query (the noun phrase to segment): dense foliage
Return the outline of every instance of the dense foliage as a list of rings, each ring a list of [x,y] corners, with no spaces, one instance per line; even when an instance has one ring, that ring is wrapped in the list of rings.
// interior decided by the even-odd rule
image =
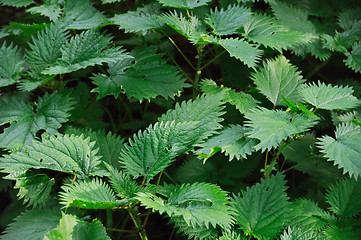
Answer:
[[[338,239],[359,240],[361,235],[361,11],[358,0],[289,0],[66,0],[0,0],[3,20],[0,32],[0,183],[2,240],[25,239],[31,240],[82,239],[212,239],[225,240],[258,239]]]

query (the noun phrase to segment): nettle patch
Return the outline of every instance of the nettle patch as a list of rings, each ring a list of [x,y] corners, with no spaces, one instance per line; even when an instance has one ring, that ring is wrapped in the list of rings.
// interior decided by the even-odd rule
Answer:
[[[220,240],[263,239],[338,239],[359,240],[361,235],[361,100],[361,13],[359,1],[328,1],[176,0],[141,1],[127,0],[0,0],[4,17],[0,34],[0,127],[1,215],[2,239],[87,239],[216,239]]]

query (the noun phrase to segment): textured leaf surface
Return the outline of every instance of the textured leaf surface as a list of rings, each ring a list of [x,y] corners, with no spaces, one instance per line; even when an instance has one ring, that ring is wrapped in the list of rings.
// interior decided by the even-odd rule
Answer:
[[[59,210],[55,209],[43,208],[45,209],[33,210],[27,210],[17,217],[15,219],[6,229],[4,232],[5,234],[0,237],[1,240],[12,240],[19,239],[36,240],[43,239],[45,234],[49,231],[55,228],[58,224],[60,219],[61,219],[61,215]]]
[[[326,195],[327,202],[330,204],[330,210],[339,216],[351,217],[356,215],[361,212],[361,202],[359,201],[361,198],[361,180],[356,181],[355,179],[351,178],[346,178],[331,186],[330,187]]]
[[[69,116],[69,112],[72,108],[73,103],[72,98],[67,95],[62,95],[55,93],[50,95],[46,93],[43,97],[39,97],[34,110],[30,103],[25,100],[22,95],[6,95],[0,98],[0,125],[7,123],[11,123],[10,127],[6,128],[2,134],[0,134],[0,146],[14,150],[22,149],[23,145],[31,144],[32,140],[36,138],[36,135],[39,130],[44,130],[50,134],[56,134],[63,123],[67,121]]]
[[[205,142],[200,145],[201,148],[196,151],[200,158],[204,160],[204,162],[215,154],[220,151],[229,157],[229,161],[233,160],[234,156],[238,160],[245,158],[252,153],[252,147],[258,143],[255,139],[251,139],[246,136],[246,129],[240,125],[232,125],[226,128],[225,128],[217,135],[210,138]]]
[[[207,226],[201,226],[197,225],[193,226],[188,225],[187,223],[182,216],[172,216],[168,222],[173,223],[175,228],[177,228],[177,233],[188,237],[188,239],[203,240],[214,240],[218,233],[217,229],[210,226],[206,227]]]
[[[25,7],[35,2],[32,0],[0,0],[0,3],[3,5],[17,7]]]
[[[319,239],[316,234],[312,231],[307,232],[303,231],[298,228],[291,228],[289,227],[283,234],[280,239],[281,240],[315,240]]]
[[[284,104],[282,97],[283,96],[293,101],[298,101],[300,98],[298,93],[298,89],[305,80],[301,77],[300,71],[297,71],[297,68],[291,64],[290,65],[289,61],[282,55],[273,60],[268,60],[263,63],[263,67],[261,67],[255,72],[251,76],[258,89],[260,90],[262,94],[266,96],[275,106],[278,105]]]
[[[326,239],[341,240],[347,239],[352,240],[358,240],[360,236],[361,232],[359,231],[360,230],[356,231],[350,227],[346,227],[341,229],[337,226],[332,226],[330,227],[325,229],[323,232],[326,237]]]
[[[147,208],[152,208],[152,209],[160,212],[160,214],[166,213],[171,217],[182,216],[188,226],[207,226],[211,225],[215,227],[218,225],[225,229],[229,228],[233,222],[233,218],[231,215],[231,208],[228,204],[228,198],[226,193],[219,186],[206,183],[195,183],[191,185],[187,184],[175,187],[171,190],[167,199],[161,198],[149,193],[138,193],[137,199],[141,201],[141,204]]]
[[[87,209],[105,209],[112,208],[120,204],[116,201],[115,195],[112,189],[105,183],[101,180],[96,178],[91,181],[78,181],[71,184],[67,184],[62,186],[62,192],[60,192],[60,202],[67,207],[75,207]]]
[[[287,214],[289,210],[289,202],[287,202],[288,198],[285,192],[287,188],[285,185],[286,182],[283,175],[278,173],[278,174],[261,180],[261,182],[253,186],[241,191],[240,195],[234,197],[231,203],[235,210],[236,210],[235,217],[240,228],[244,231],[246,235],[251,235],[257,238],[272,239],[282,230],[287,220]]]
[[[300,88],[300,93],[303,100],[309,103],[318,108],[330,110],[337,109],[349,109],[354,108],[360,104],[360,102],[357,98],[352,95],[353,91],[352,87],[344,86],[346,87],[338,86],[332,86],[331,84],[327,85],[318,81],[318,84],[315,83],[305,84]]]
[[[256,151],[257,150],[261,149],[262,151],[269,150],[278,146],[278,144],[290,137],[294,134],[300,133],[308,130],[312,127],[317,123],[317,119],[311,116],[303,114],[293,114],[278,110],[269,110],[265,108],[261,107],[261,108],[254,109],[244,116],[248,119],[246,122],[246,126],[250,128],[249,133],[249,137],[258,139],[261,142],[255,146]]]
[[[37,6],[27,9],[27,11],[34,14],[38,13],[49,18],[52,21],[56,21],[58,18],[59,20],[60,15],[62,12],[61,6],[60,6],[59,2],[62,2],[59,0],[45,0],[43,4],[39,6]]]
[[[212,0],[157,0],[164,6],[186,9],[193,9],[193,8],[205,5],[206,5]]]
[[[353,47],[351,52],[346,52],[347,59],[345,60],[346,66],[347,66],[356,72],[361,73],[361,44],[360,42],[356,44]]]
[[[20,76],[19,76],[23,69],[23,63],[24,65],[23,57],[18,49],[11,44],[9,46],[4,42],[1,47],[0,50],[0,87],[2,87],[10,85],[16,82],[20,79]]]
[[[348,173],[356,178],[361,175],[361,132],[360,127],[349,123],[342,123],[337,126],[335,133],[336,138],[335,139],[329,136],[323,136],[318,144],[319,147],[324,154],[328,161],[334,161],[334,164],[343,169],[344,174]]]
[[[67,135],[63,136],[60,135],[56,137],[50,137],[49,139],[45,139],[41,142],[34,141],[33,145],[25,147],[25,152],[15,152],[0,159],[0,164],[3,173],[9,173],[8,178],[18,177],[21,174],[30,168],[39,169],[45,168],[46,169],[80,175],[80,177],[87,175],[96,174],[99,169],[100,159],[96,154],[98,150],[94,150],[94,143],[90,142],[89,138],[85,139],[81,136],[79,137]]]

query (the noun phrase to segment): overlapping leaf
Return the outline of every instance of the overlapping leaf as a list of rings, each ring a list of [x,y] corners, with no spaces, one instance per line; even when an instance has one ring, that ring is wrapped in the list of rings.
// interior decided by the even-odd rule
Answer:
[[[62,14],[61,2],[63,1],[59,0],[45,0],[43,4],[41,5],[35,6],[31,8],[27,9],[27,11],[34,14],[38,13],[49,18],[52,21],[57,21],[55,20],[59,19],[61,12]]]
[[[206,5],[212,0],[157,0],[164,6],[185,9],[192,9],[201,6]]]
[[[303,231],[298,228],[291,228],[289,227],[283,234],[280,239],[281,240],[315,240],[319,239],[316,233],[312,231],[313,230],[307,232]]]
[[[24,61],[22,55],[16,46],[14,48],[12,43],[8,47],[5,41],[1,46],[0,49],[0,87],[2,87],[10,85],[16,83],[20,78],[20,73],[22,72],[23,68]]]
[[[187,223],[182,216],[172,216],[169,221],[170,223],[174,224],[174,227],[177,228],[177,233],[184,236],[188,237],[188,239],[203,240],[214,240],[218,233],[217,229],[211,226],[205,227],[207,226],[201,226],[197,225],[193,226],[188,225]]]
[[[359,43],[354,44],[351,52],[346,52],[347,59],[345,60],[346,66],[347,66],[356,72],[361,73],[361,42],[357,42]],[[361,24],[360,25],[361,27]]]
[[[3,5],[15,7],[25,7],[35,2],[32,0],[0,0],[0,3]]]

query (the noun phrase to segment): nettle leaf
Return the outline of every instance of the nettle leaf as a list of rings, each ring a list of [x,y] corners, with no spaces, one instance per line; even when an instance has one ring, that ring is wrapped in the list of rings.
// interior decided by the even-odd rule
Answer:
[[[199,155],[198,158],[203,159],[204,162],[215,154],[220,151],[229,157],[230,162],[234,157],[238,160],[245,158],[252,153],[253,149],[252,148],[258,143],[257,140],[246,137],[247,130],[240,125],[231,125],[225,128],[217,135],[213,136],[198,146],[202,147],[195,152]]]
[[[306,232],[298,228],[291,228],[289,227],[288,229],[284,231],[283,235],[281,236],[280,240],[315,240],[319,239],[317,235],[313,230]]]
[[[139,8],[135,11],[128,11],[127,13],[114,15],[113,17],[108,20],[111,21],[115,24],[119,26],[119,29],[124,29],[126,33],[128,32],[146,34],[148,30],[154,29],[162,27],[164,23],[158,19],[157,15],[160,13],[160,5],[156,3],[146,5],[141,8]]]
[[[261,58],[262,53],[263,55],[263,50],[258,49],[255,45],[252,45],[247,42],[240,39],[234,38],[228,38],[224,39],[220,39],[213,41],[213,43],[220,45],[227,50],[230,54],[230,56],[234,57],[239,60],[241,61],[249,67],[254,68],[257,64]]]
[[[277,19],[265,15],[254,14],[250,18],[243,26],[245,31],[244,36],[250,40],[268,47],[276,49],[280,51],[284,50],[290,49],[294,47],[309,43],[315,39],[315,38],[312,34],[291,30],[285,26],[279,23]]]
[[[297,71],[297,67],[293,66],[284,56],[281,55],[273,60],[268,60],[263,62],[263,67],[260,67],[258,71],[252,73],[251,77],[254,82],[263,95],[265,95],[275,106],[280,105],[284,105],[284,101],[281,96],[283,96],[293,101],[298,101],[300,98],[298,91],[301,85],[305,80],[302,76],[300,71]]]
[[[216,239],[219,240],[244,240],[247,238],[241,233],[240,233],[234,229],[231,229],[231,231],[224,231],[222,232],[222,236]]]
[[[206,5],[212,0],[157,0],[164,6],[177,8],[186,9],[192,9],[201,6]]]
[[[100,12],[96,8],[92,7],[92,3],[88,0],[67,0],[65,3],[64,12],[65,18],[62,19],[66,29],[75,29],[79,30],[95,28],[102,24],[106,22],[106,17]]]
[[[5,95],[0,100],[0,125],[7,123],[11,123],[10,127],[6,128],[2,134],[0,134],[0,147],[8,148],[14,150],[20,150],[25,145],[31,144],[36,137],[36,135],[40,130],[44,130],[50,134],[57,134],[59,129],[63,123],[67,121],[70,115],[69,113],[73,108],[73,102],[71,97],[67,95],[63,95],[56,93],[51,94],[46,94],[42,97],[39,97],[37,103],[35,103],[35,108],[20,95]]]
[[[359,43],[354,44],[352,48],[351,52],[346,52],[345,54],[347,57],[346,61],[345,59],[344,61],[346,65],[347,66],[356,72],[361,73],[361,42],[357,42]]]
[[[340,228],[340,227],[334,225],[330,227],[325,229],[323,232],[324,236],[325,234],[326,239],[341,240],[345,239],[352,240],[358,240],[360,236],[361,233],[360,230],[356,230],[356,231],[350,226]]]
[[[0,0],[0,3],[3,5],[15,7],[25,7],[30,5],[34,3],[34,1],[32,0]]]
[[[54,185],[55,181],[54,179],[49,178],[49,176],[45,174],[35,174],[31,172],[26,172],[25,176],[21,176],[16,179],[16,183],[14,189],[20,189],[17,195],[20,199],[24,198],[24,204],[28,202],[28,206],[33,205],[35,208],[37,205],[44,206],[48,198],[53,185]]]
[[[27,12],[34,14],[38,13],[49,18],[51,21],[55,21],[58,19],[59,19],[61,12],[62,14],[62,9],[60,5],[61,0],[45,0],[43,4],[39,6],[37,6],[27,9]]]
[[[239,226],[244,232],[247,235],[251,235],[259,239],[272,239],[279,233],[280,233],[286,224],[287,220],[287,214],[289,211],[289,205],[288,198],[285,192],[287,188],[285,185],[284,175],[277,173],[277,175],[271,176],[261,180],[261,182],[253,186],[241,191],[241,193],[232,199],[231,204],[236,211],[234,216]]]
[[[190,239],[201,240],[214,240],[217,235],[218,235],[218,230],[216,229],[211,226],[205,227],[207,226],[201,226],[197,225],[193,226],[188,225],[187,223],[182,216],[172,216],[168,222],[173,223],[175,228],[177,228],[177,233],[181,235],[186,236]]]
[[[126,0],[102,0],[103,5],[104,4],[118,2],[122,2]]]
[[[218,225],[225,229],[229,229],[234,220],[231,214],[232,208],[227,204],[229,203],[227,193],[218,186],[213,184],[205,183],[195,183],[193,184],[184,184],[180,186],[178,185],[174,186],[170,191],[169,196],[165,199],[162,198],[150,193],[138,193],[137,199],[141,201],[141,205],[159,212],[160,214],[167,213],[171,218],[182,216],[188,226],[202,226],[209,227],[209,224],[215,228]]]
[[[98,149],[94,149],[94,142],[90,142],[89,138],[85,139],[81,136],[79,137],[72,135],[73,136],[65,135],[63,136],[59,135],[58,137],[52,136],[48,139],[44,138],[42,142],[34,141],[32,145],[25,147],[25,152],[15,152],[0,159],[0,165],[3,170],[1,171],[9,174],[6,178],[13,179],[18,177],[30,168],[39,169],[48,169],[78,175],[82,177],[90,175],[103,175],[99,172],[100,157],[96,155]]]
[[[105,183],[99,179],[95,178],[91,181],[79,181],[68,184],[63,185],[60,194],[60,203],[66,206],[66,208],[71,207],[76,207],[86,209],[107,209],[115,207],[121,204],[115,199],[115,194],[111,188]]]
[[[356,180],[352,178],[346,178],[333,185],[331,185],[326,194],[327,201],[330,205],[330,210],[339,216],[350,217],[355,216],[361,212],[361,202],[359,201],[361,198],[361,180]]]
[[[69,73],[80,69],[99,64],[115,62],[129,57],[128,55],[123,53],[125,51],[119,47],[107,48],[111,41],[112,37],[108,35],[101,34],[98,30],[88,30],[76,35],[70,39],[70,41],[65,43],[61,49],[62,57],[55,66],[50,66],[41,73],[51,75]]]
[[[254,109],[244,115],[247,119],[245,126],[249,127],[249,137],[258,139],[261,142],[254,147],[257,150],[262,150],[263,153],[266,150],[270,150],[277,147],[280,143],[295,134],[307,131],[312,127],[317,124],[317,119],[312,116],[307,115],[303,114],[289,113],[279,110],[269,110],[265,108],[261,107],[260,108]]]
[[[16,46],[14,48],[12,43],[8,47],[5,41],[1,46],[0,49],[0,87],[11,85],[17,82],[20,78],[20,74],[23,70],[24,58]]]
[[[317,108],[330,110],[339,109],[349,109],[357,107],[361,103],[358,99],[352,95],[353,91],[352,87],[344,86],[346,87],[338,86],[332,86],[331,84],[327,85],[318,81],[318,84],[315,83],[305,84],[300,88],[300,94],[303,100]]]
[[[10,240],[19,239],[36,240],[43,239],[45,234],[49,231],[55,228],[58,224],[61,217],[60,211],[58,209],[44,208],[43,209],[33,210],[28,210],[16,217],[12,223],[8,225],[4,232],[4,235],[1,235],[1,240]]]
[[[338,167],[343,169],[344,174],[348,173],[356,178],[361,175],[361,131],[359,126],[349,123],[342,123],[336,127],[335,135],[336,139],[329,136],[324,136],[319,139],[318,146],[325,155],[328,161],[334,161],[334,165],[338,165]]]
[[[149,99],[159,96],[166,98],[172,97],[189,85],[185,83],[185,79],[179,74],[179,70],[174,66],[167,64],[166,60],[163,59],[164,54],[158,54],[155,49],[144,46],[139,48],[134,49],[131,54],[135,59],[126,59],[115,63],[109,64],[109,76],[102,74],[98,74],[93,77],[94,84],[99,86],[92,91],[95,92],[99,92],[98,99],[111,94],[117,97],[122,90],[127,94],[128,98],[134,98],[138,100]],[[135,63],[130,63],[133,60]]]
[[[338,17],[338,25],[345,30],[347,30],[353,28],[354,25],[361,21],[361,18],[359,13],[360,9],[358,8],[354,9],[347,9],[341,12]]]
[[[227,9],[222,9],[218,10],[217,7],[213,12],[211,9],[210,15],[204,20],[213,30],[212,32],[216,35],[222,36],[225,35],[230,35],[236,33],[238,29],[240,29],[245,21],[250,17],[251,13],[250,9],[236,5],[229,5]]]
[[[90,240],[110,240],[102,223],[95,219],[90,223],[80,219],[73,215],[67,214],[63,214],[59,224],[56,228],[50,231],[45,235],[44,240],[55,240],[62,239],[81,240],[85,239]]]

